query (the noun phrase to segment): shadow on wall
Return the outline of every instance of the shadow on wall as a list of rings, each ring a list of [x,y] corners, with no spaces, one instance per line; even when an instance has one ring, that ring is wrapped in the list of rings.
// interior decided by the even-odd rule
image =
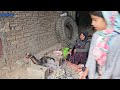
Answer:
[[[91,26],[91,18],[89,14],[89,11],[76,11],[76,22],[79,28],[80,27],[87,27]]]

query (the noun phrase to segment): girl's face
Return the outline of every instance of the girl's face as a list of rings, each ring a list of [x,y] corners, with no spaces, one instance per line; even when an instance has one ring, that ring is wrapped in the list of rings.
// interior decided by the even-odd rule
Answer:
[[[95,30],[103,30],[107,28],[107,24],[105,20],[104,19],[104,18],[98,16],[92,15],[91,16],[92,22],[92,26],[93,26]]]
[[[85,36],[82,34],[80,34],[80,39],[83,40],[85,39]]]

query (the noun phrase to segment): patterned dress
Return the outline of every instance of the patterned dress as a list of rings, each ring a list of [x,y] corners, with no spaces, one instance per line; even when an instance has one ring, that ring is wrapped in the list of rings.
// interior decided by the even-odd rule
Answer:
[[[83,44],[76,43],[76,44],[72,50],[72,54],[70,55],[68,55],[68,60],[72,62],[70,63],[79,64],[84,64],[85,66],[86,62],[88,55],[88,51],[86,52],[78,52],[74,53],[74,49],[80,49],[78,50],[85,49],[85,46],[90,42],[87,41]]]

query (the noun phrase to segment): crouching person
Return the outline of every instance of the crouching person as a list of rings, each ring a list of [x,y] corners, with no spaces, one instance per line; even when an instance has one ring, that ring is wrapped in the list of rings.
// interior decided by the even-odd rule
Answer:
[[[69,52],[67,58],[68,62],[69,60],[70,62],[78,65],[78,64],[82,64],[85,65],[86,63],[86,62],[88,55],[89,50],[90,42],[88,39],[88,32],[81,32],[77,40],[76,40],[71,44]]]

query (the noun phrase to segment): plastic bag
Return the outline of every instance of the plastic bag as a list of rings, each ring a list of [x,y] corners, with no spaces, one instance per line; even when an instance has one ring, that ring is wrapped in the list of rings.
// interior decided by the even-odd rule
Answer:
[[[63,47],[63,57],[66,59],[67,56],[69,51],[69,48],[65,47],[64,49]]]

